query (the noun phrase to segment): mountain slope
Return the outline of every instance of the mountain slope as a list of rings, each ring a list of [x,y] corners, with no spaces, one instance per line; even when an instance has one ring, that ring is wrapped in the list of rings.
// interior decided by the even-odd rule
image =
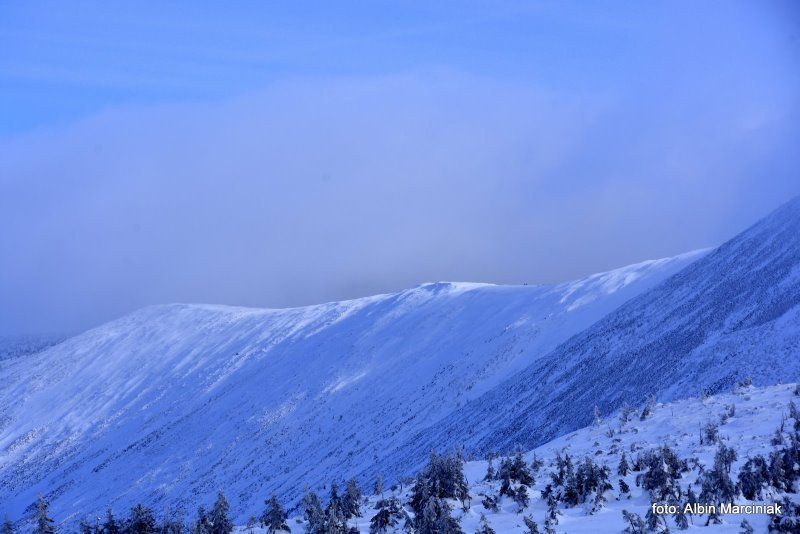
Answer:
[[[618,408],[623,402],[638,403],[651,393],[666,401],[698,394],[702,388],[710,392],[726,390],[739,378],[750,375],[758,385],[794,381],[800,378],[800,198],[792,201],[655,288],[636,297],[493,390],[462,407],[400,448],[404,454],[421,454],[447,435],[462,435],[477,450],[505,450],[517,445],[534,446],[588,423],[594,405],[606,414]],[[398,470],[406,458],[398,458],[395,465]]]
[[[778,448],[771,443],[777,429],[783,425],[786,446],[793,431],[793,420],[788,418],[790,403],[798,404],[797,384],[758,388],[750,386],[702,399],[697,397],[653,406],[651,415],[641,421],[637,414],[624,424],[615,416],[559,437],[526,453],[523,457],[529,466],[535,458],[543,464],[528,491],[531,503],[520,513],[518,504],[509,496],[499,497],[501,480],[485,480],[487,461],[466,462],[464,471],[469,484],[471,507],[464,511],[458,501],[449,501],[464,533],[478,532],[481,514],[498,534],[527,532],[522,517],[526,515],[537,522],[541,532],[547,515],[547,504],[541,493],[552,481],[556,456],[570,455],[576,467],[587,457],[600,466],[609,467],[611,488],[605,493],[606,503],[597,511],[592,512],[592,502],[571,506],[560,505],[557,533],[621,533],[626,526],[622,513],[623,509],[645,517],[653,498],[635,481],[646,469],[621,476],[617,470],[623,453],[632,467],[636,458],[666,445],[681,459],[690,461],[691,470],[680,477],[678,484],[684,494],[690,485],[696,495],[701,494],[699,465],[711,470],[719,443],[700,443],[699,429],[709,423],[717,423],[720,441],[737,452],[737,459],[731,463],[731,476],[734,481],[745,462],[759,455],[768,459],[771,452]],[[707,515],[690,517],[691,523],[709,533],[741,533],[741,520],[747,519],[756,532],[766,532],[770,518],[768,514],[731,514],[722,514],[722,524],[705,526]],[[734,502],[740,505],[780,502],[785,496],[794,502],[800,501],[798,493],[786,494],[773,489],[766,492],[763,500],[749,501],[740,494]],[[349,521],[363,533],[368,533],[370,520],[374,513],[378,497],[370,497],[368,505],[362,507],[363,517]],[[395,495],[403,504],[409,501],[411,491],[406,487],[403,491],[385,492],[384,499]],[[498,498],[498,510],[487,509],[481,504],[485,494]],[[680,531],[672,517],[668,515],[664,518],[671,532]],[[631,492],[621,496],[619,482],[623,478]],[[502,459],[496,458],[492,465],[496,471]],[[298,523],[303,520],[298,515],[292,523]]]
[[[510,287],[472,284],[429,284],[396,294],[287,310],[262,310],[196,305],[175,305],[146,308],[29,357],[0,361],[0,499],[16,517],[41,493],[50,496],[57,517],[75,521],[75,514],[127,508],[140,499],[162,512],[166,507],[192,507],[224,487],[236,515],[255,508],[272,490],[291,500],[308,484],[326,484],[333,474],[370,476],[401,443],[523,369],[630,298],[654,286],[704,254],[700,252],[669,259],[647,262],[557,286]],[[437,447],[450,447],[454,438],[447,435]]]

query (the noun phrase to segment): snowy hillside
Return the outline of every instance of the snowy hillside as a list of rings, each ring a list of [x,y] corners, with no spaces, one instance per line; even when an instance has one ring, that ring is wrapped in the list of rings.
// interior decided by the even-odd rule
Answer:
[[[688,470],[677,473],[676,486],[684,496],[690,486],[694,495],[702,496],[701,471],[711,471],[721,444],[736,451],[736,459],[731,463],[730,476],[735,485],[746,461],[762,456],[768,464],[772,452],[789,446],[797,423],[790,415],[790,403],[800,406],[796,384],[760,388],[750,387],[738,388],[736,392],[653,405],[651,414],[641,420],[641,407],[631,413],[628,421],[624,424],[618,415],[561,437],[524,454],[523,458],[529,467],[537,459],[542,466],[528,469],[535,480],[527,489],[529,504],[521,510],[517,501],[509,496],[499,496],[503,483],[499,471],[503,457],[492,460],[495,479],[486,481],[487,461],[466,462],[464,472],[469,485],[470,507],[464,511],[459,500],[449,500],[453,516],[459,519],[460,527],[465,533],[478,532],[481,514],[496,533],[527,533],[524,517],[532,519],[543,533],[548,510],[547,501],[541,496],[549,484],[555,494],[559,491],[551,476],[557,473],[557,457],[570,458],[574,473],[578,473],[587,458],[598,468],[608,467],[609,489],[601,492],[599,500],[596,492],[586,491],[583,504],[570,505],[558,502],[558,523],[552,526],[558,533],[620,533],[627,526],[621,511],[626,510],[645,518],[652,501],[651,493],[642,487],[649,467],[645,460],[638,466],[636,459],[647,459],[647,452],[669,447],[679,460],[686,460]],[[746,519],[756,532],[766,532],[770,514],[729,514],[720,516],[721,523],[706,525],[708,514],[686,517],[691,529],[702,526],[701,532],[739,533],[742,519]],[[739,490],[731,502],[741,505],[775,503],[787,496],[794,502],[800,502],[800,495],[779,490],[764,481],[761,497],[749,500]],[[362,517],[351,519],[349,524],[357,526],[360,532],[368,532],[378,498],[372,495],[362,509]],[[408,485],[404,490],[385,491],[383,498],[397,497],[400,503],[407,503],[414,491]],[[711,443],[703,430],[709,423],[716,428],[718,438]],[[680,530],[671,514],[662,519],[671,531]],[[618,473],[623,454],[630,470],[623,476]],[[497,501],[497,511],[483,505],[487,495]],[[289,524],[301,532],[303,519],[298,516]],[[773,445],[778,428],[784,428],[779,445]],[[624,480],[630,491],[621,491],[620,480]],[[414,516],[407,504],[404,513]],[[519,484],[512,484],[512,489],[519,489]]]
[[[39,352],[57,344],[65,339],[65,336],[51,335],[17,335],[15,336],[0,336],[0,370],[3,364],[2,361],[29,355]]]
[[[800,379],[800,199],[794,200],[647,293],[643,293],[568,341],[541,360],[474,401],[469,403],[404,445],[402,450],[415,450],[419,456],[449,436],[469,436],[474,450],[508,450],[518,444],[531,447],[588,423],[594,404],[605,414],[617,410],[623,402],[638,403],[652,393],[662,401],[696,395],[703,389],[712,392],[728,390],[740,378],[750,375],[758,386]]]
[[[140,500],[159,510],[182,505],[191,507],[225,487],[237,518],[260,503],[272,490],[291,500],[299,497],[305,482],[314,487],[327,482],[332,472],[369,479],[405,441],[528,366],[629,299],[649,289],[704,255],[700,252],[671,259],[647,262],[557,286],[501,286],[445,283],[429,284],[396,294],[287,310],[262,310],[199,305],[174,305],[149,307],[68,340],[41,353],[7,361],[0,368],[0,499],[10,515],[19,517],[40,493],[48,496],[58,519],[71,520],[86,512],[102,512],[108,506],[123,510]],[[388,476],[409,472],[427,456],[414,457]],[[448,447],[460,436],[443,436],[439,447]]]

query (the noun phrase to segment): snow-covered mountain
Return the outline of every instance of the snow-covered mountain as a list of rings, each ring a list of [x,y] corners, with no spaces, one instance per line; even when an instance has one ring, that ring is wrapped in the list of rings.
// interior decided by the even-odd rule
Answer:
[[[140,500],[160,511],[181,505],[191,509],[224,487],[237,520],[243,521],[271,491],[294,503],[306,484],[317,488],[335,478],[356,477],[365,482],[381,471],[389,480],[419,470],[431,449],[448,449],[460,441],[468,452],[508,451],[518,444],[530,448],[588,424],[595,404],[607,415],[626,402],[637,404],[652,393],[663,401],[727,389],[739,378],[750,374],[758,385],[796,381],[800,375],[800,204],[797,198],[716,250],[645,263],[555,286],[501,286],[445,283],[429,284],[395,294],[288,310],[262,310],[196,305],[150,307],[24,358],[0,361],[0,499],[16,517],[41,493],[49,496],[56,516],[67,521],[111,506],[123,510]]]
[[[588,423],[595,404],[604,414],[614,411],[624,402],[638,404],[651,394],[664,401],[728,389],[738,380],[750,375],[756,384],[772,384],[800,379],[800,197],[784,205],[764,219],[651,290],[631,300],[488,393],[462,407],[403,446],[403,450],[421,454],[448,436],[468,435],[475,450],[506,450],[518,444],[531,447]]]
[[[403,442],[527,367],[634,296],[647,291],[705,254],[697,252],[670,259],[647,262],[555,286],[503,286],[445,283],[427,284],[401,293],[296,309],[262,310],[200,305],[174,305],[149,307],[68,340],[41,353],[0,362],[0,500],[16,518],[42,493],[50,497],[56,517],[68,520],[78,514],[103,511],[107,505],[121,510],[140,500],[161,511],[168,506],[194,505],[224,487],[237,515],[254,508],[273,490],[291,501],[308,482],[312,487],[329,482],[332,475],[370,477]],[[445,436],[438,447],[449,447],[459,436]]]
[[[524,509],[510,496],[500,496],[501,479],[486,480],[488,462],[484,460],[467,462],[463,469],[469,484],[470,508],[464,511],[457,500],[448,501],[464,533],[479,532],[481,514],[496,533],[526,533],[525,515],[536,522],[541,532],[547,516],[547,503],[541,494],[552,481],[557,456],[570,456],[576,468],[587,458],[597,465],[609,467],[611,488],[604,492],[605,503],[597,508],[593,501],[571,506],[559,503],[556,531],[573,534],[620,533],[627,526],[621,511],[626,510],[644,518],[654,498],[635,480],[646,472],[647,468],[635,469],[635,459],[667,445],[681,460],[687,460],[689,469],[680,475],[678,485],[684,494],[691,485],[694,495],[701,495],[701,467],[710,471],[720,443],[735,451],[737,458],[731,464],[731,477],[735,483],[744,464],[759,455],[769,461],[772,452],[789,444],[795,422],[790,417],[790,403],[800,404],[796,383],[759,388],[750,386],[703,398],[698,397],[652,406],[651,414],[641,421],[639,413],[633,413],[628,423],[622,423],[616,415],[560,437],[523,454],[524,461],[530,466],[535,459],[542,464],[528,490],[530,502]],[[720,523],[706,526],[708,514],[689,516],[690,525],[703,526],[703,533],[741,533],[741,521],[745,518],[756,532],[766,532],[770,514],[720,513]],[[781,502],[785,496],[794,502],[800,501],[800,495],[765,488],[761,499],[749,500],[741,493],[731,501],[741,506]],[[366,534],[379,497],[370,496],[367,504],[362,507],[362,517],[351,519],[350,524]],[[407,485],[404,490],[384,491],[383,500],[395,496],[402,503],[408,503],[411,492]],[[712,443],[702,437],[701,429],[710,423],[715,425],[719,437]],[[487,509],[482,502],[487,495],[497,498],[498,510]],[[632,469],[626,475],[620,475],[618,470],[623,454]],[[671,515],[662,518],[672,532],[680,531]],[[774,446],[775,432],[784,427],[783,443]],[[299,531],[302,518],[298,516],[289,523]],[[620,479],[625,481],[631,492],[620,492]],[[496,473],[502,458],[495,458],[492,465]]]

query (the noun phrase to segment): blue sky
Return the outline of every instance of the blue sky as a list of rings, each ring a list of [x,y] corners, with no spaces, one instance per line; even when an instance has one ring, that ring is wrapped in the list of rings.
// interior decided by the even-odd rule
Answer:
[[[792,1],[659,2],[76,2],[4,2],[0,4],[0,222],[7,230],[0,235],[0,333],[82,329],[142,305],[174,301],[202,301],[261,306],[295,305],[393,290],[431,280],[453,279],[513,283],[563,280],[620,265],[720,243],[798,191],[800,119],[800,8]]]

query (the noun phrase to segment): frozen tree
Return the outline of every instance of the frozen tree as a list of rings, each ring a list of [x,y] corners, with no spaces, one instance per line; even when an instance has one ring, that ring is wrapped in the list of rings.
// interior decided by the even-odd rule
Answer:
[[[740,534],[754,534],[754,530],[753,528],[747,520],[745,517],[740,524]]]
[[[377,502],[378,509],[377,513],[370,519],[370,534],[383,534],[387,532],[389,528],[394,526],[392,523],[392,518],[385,500],[382,499]]]
[[[49,508],[49,503],[43,496],[39,496],[36,505],[36,524],[33,531],[33,534],[52,534],[55,532],[54,521],[48,514]]]
[[[529,502],[529,497],[527,491],[527,487],[524,485],[520,485],[516,491],[514,496],[514,500],[518,506],[518,513],[521,513],[528,506]]]
[[[540,534],[537,523],[533,520],[531,516],[527,515],[523,517],[523,519],[526,529],[523,534]]]
[[[622,476],[626,476],[630,471],[630,467],[627,460],[625,453],[623,451],[620,461],[618,465],[617,470],[618,475]]]
[[[269,499],[265,501],[266,507],[260,519],[261,525],[265,527],[270,534],[278,532],[291,532],[286,520],[286,514],[276,495],[273,493]]]
[[[738,475],[738,482],[743,496],[749,500],[761,499],[763,490],[769,484],[770,478],[768,467],[765,460],[762,456],[758,455],[753,458],[748,459],[746,463],[742,466]]]
[[[673,516],[676,525],[679,530],[684,530],[688,529],[689,525],[687,517],[684,511],[684,507],[682,503],[678,501],[679,502],[675,502],[676,510]]]
[[[620,422],[623,426],[630,420],[632,411],[631,407],[629,406],[627,402],[624,402],[621,409],[620,414]]]
[[[457,520],[451,516],[451,510],[446,500],[431,495],[426,501],[421,515],[416,517],[415,526],[418,534],[463,534]]]
[[[10,520],[7,515],[4,515],[4,518],[2,524],[2,529],[0,529],[0,532],[2,532],[2,534],[14,534],[14,529],[13,524]]]
[[[360,507],[361,491],[355,479],[351,479],[346,483],[345,492],[342,500],[343,512],[346,519],[349,519],[353,517],[361,517]]]
[[[233,530],[234,526],[228,514],[229,510],[229,505],[222,491],[220,490],[210,515],[211,530],[211,534],[230,534]]]
[[[151,509],[139,503],[131,509],[130,515],[125,525],[124,534],[151,534],[157,531],[155,518]]]
[[[594,406],[593,417],[593,426],[597,428],[598,427],[600,426],[601,422],[600,410],[598,406],[596,405]]]
[[[382,496],[384,489],[382,477],[379,473],[376,477],[375,482],[373,488],[373,494],[376,496]]]
[[[118,523],[114,517],[111,509],[109,508],[106,514],[106,518],[102,526],[103,532],[105,534],[120,534],[120,528]]]
[[[251,514],[248,518],[246,525],[247,532],[250,534],[253,534],[255,528],[258,524],[258,520],[256,516],[252,515]]]
[[[711,445],[709,444],[714,444],[718,441],[719,435],[719,429],[718,425],[712,422],[708,422],[703,429],[703,434],[705,439],[704,444]]]
[[[487,469],[486,474],[484,478],[485,481],[492,481],[495,477],[495,471],[493,465],[493,458],[491,454],[489,454],[487,460]]]
[[[653,395],[649,395],[646,400],[642,409],[640,417],[640,420],[644,420],[651,415],[655,404],[655,398]]]
[[[495,534],[495,532],[488,523],[488,521],[484,514],[481,514],[480,519],[480,524],[476,534]]]
[[[629,485],[622,479],[619,479],[618,485],[619,489],[619,497],[620,499],[626,496],[629,500],[631,498],[630,489]]]
[[[495,497],[489,494],[486,494],[481,502],[484,508],[487,510],[495,512],[499,511],[498,501],[498,497]]]
[[[623,532],[626,534],[646,534],[646,527],[645,523],[639,515],[634,513],[623,510],[622,512],[623,518],[627,525]]]
[[[191,530],[191,534],[210,534],[211,530],[211,525],[210,520],[203,506],[199,506],[197,513],[197,519],[192,525]]]
[[[184,534],[185,527],[182,514],[179,513],[175,514],[169,514],[164,520],[159,529],[159,534]]]
[[[795,533],[800,532],[800,505],[794,503],[785,496],[781,503],[781,514],[771,514],[768,528],[770,532],[776,532]]]

